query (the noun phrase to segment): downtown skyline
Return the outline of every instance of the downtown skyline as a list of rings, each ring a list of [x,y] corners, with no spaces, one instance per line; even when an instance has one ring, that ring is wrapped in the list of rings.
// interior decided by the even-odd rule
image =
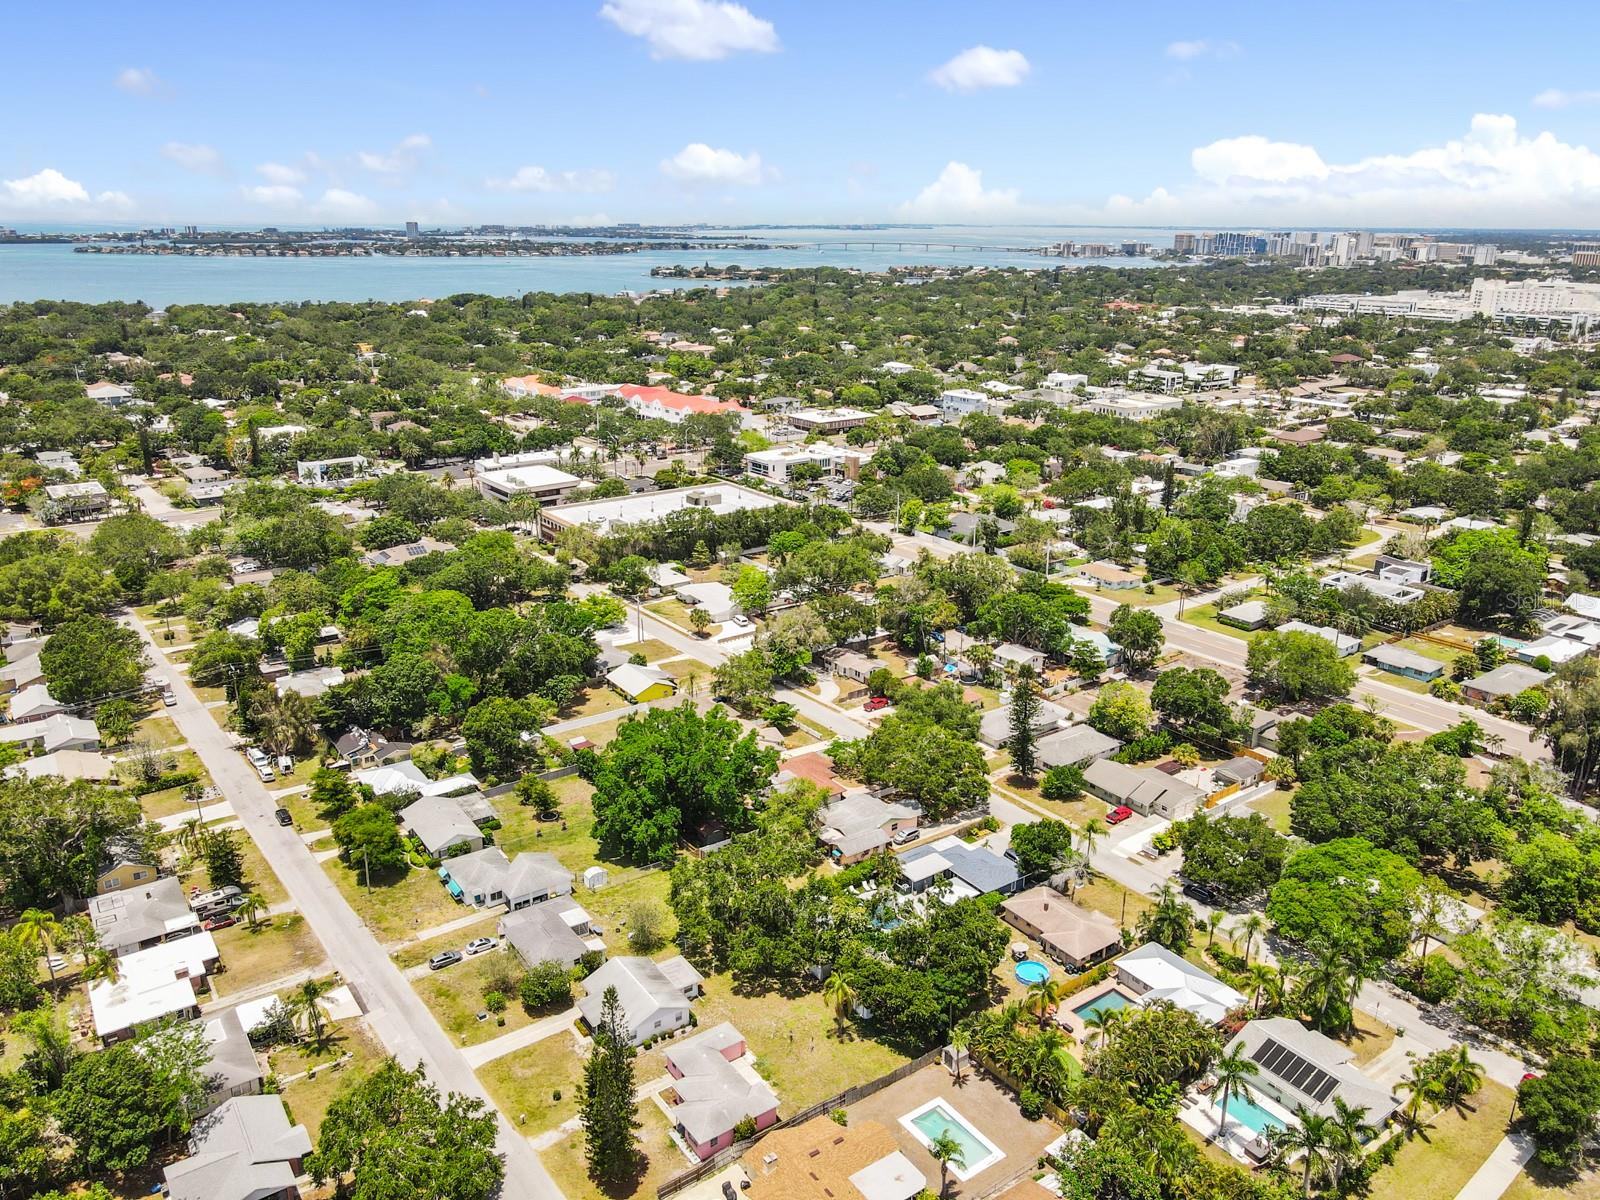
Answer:
[[[32,47],[0,85],[15,120],[0,148],[0,223],[286,224],[711,222],[924,222],[1254,226],[1593,227],[1600,217],[1600,77],[1580,40],[1550,36],[1584,15],[1576,3],[1537,2],[1512,21],[1476,2],[1437,8],[1349,5],[1338,30],[1261,4],[1156,5],[1135,24],[1113,13],[1026,2],[983,13],[948,4],[803,5],[771,0],[587,0],[558,6],[477,5],[455,12],[354,4],[333,12],[291,2],[262,30],[230,11],[180,7],[165,21],[89,39],[59,11],[17,11],[10,22],[16,45]]]

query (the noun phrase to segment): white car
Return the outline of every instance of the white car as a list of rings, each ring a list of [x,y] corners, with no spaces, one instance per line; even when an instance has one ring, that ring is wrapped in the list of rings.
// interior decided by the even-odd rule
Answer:
[[[730,623],[736,627],[741,628],[747,628],[751,627],[752,623],[749,618],[743,615],[736,615],[730,618]]]
[[[485,937],[472,940],[465,947],[465,952],[469,955],[476,955],[493,949],[496,944],[495,939]]]
[[[245,749],[246,758],[258,768],[264,765],[270,766],[271,760],[269,756],[258,747],[250,746]]]

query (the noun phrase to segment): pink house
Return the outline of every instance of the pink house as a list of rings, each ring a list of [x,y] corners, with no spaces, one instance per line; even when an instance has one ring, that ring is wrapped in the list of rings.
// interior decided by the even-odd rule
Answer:
[[[778,1099],[744,1059],[747,1049],[743,1035],[730,1023],[724,1022],[667,1049],[667,1069],[675,1083],[661,1094],[680,1137],[696,1157],[702,1160],[734,1143],[736,1127],[748,1119],[760,1131],[777,1122]]]

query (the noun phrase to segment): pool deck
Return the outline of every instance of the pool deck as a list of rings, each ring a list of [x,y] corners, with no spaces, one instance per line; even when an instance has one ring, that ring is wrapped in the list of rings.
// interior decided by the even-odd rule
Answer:
[[[1254,1168],[1262,1160],[1261,1149],[1265,1144],[1267,1135],[1257,1133],[1235,1117],[1234,1111],[1239,1102],[1237,1098],[1231,1102],[1226,1133],[1216,1136],[1221,1106],[1211,1097],[1190,1091],[1183,1100],[1178,1114],[1181,1121],[1224,1150],[1240,1163]],[[1255,1104],[1287,1124],[1294,1120],[1274,1101],[1252,1088]],[[1247,1148],[1254,1146],[1258,1152],[1252,1155]]]
[[[934,1064],[848,1107],[850,1120],[876,1120],[892,1132],[902,1152],[926,1177],[929,1190],[938,1193],[940,1168],[924,1145],[900,1123],[902,1118],[937,1100],[946,1104],[986,1140],[998,1148],[1004,1156],[965,1181],[951,1177],[950,1197],[982,1197],[1020,1173],[1033,1171],[1041,1151],[1059,1136],[1062,1130],[1046,1118],[1032,1123],[1022,1116],[1010,1092],[968,1068],[959,1085],[942,1066]]]
[[[1129,1001],[1125,1007],[1134,1008],[1138,1007],[1138,1000],[1129,989],[1119,984],[1114,977],[1101,984],[1088,988],[1067,998],[1057,1010],[1056,1021],[1082,1043],[1091,1037],[1091,1032],[1076,1011],[1090,1006],[1100,999],[1112,993],[1120,993]]]

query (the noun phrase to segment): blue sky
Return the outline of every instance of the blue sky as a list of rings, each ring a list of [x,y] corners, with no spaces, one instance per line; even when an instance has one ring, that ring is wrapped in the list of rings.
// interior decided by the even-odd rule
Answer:
[[[17,5],[7,14],[8,70],[0,76],[0,220],[298,223],[627,220],[1089,222],[1129,224],[1600,226],[1600,112],[1600,57],[1592,51],[1593,11],[1580,0],[1532,0],[1511,10],[1485,0],[1307,5],[1268,3],[1101,5],[1075,0],[808,0],[543,0],[537,3],[283,3],[270,6],[168,3],[138,19],[124,5]]]

